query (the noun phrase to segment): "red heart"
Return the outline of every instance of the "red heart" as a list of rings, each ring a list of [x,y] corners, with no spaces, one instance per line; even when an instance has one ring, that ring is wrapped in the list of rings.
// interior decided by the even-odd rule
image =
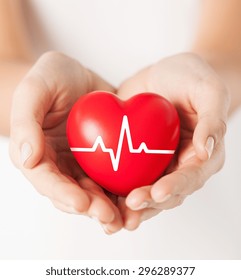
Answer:
[[[180,130],[180,124],[177,112],[172,104],[164,98],[159,95],[151,93],[145,93],[139,94],[126,101],[120,100],[116,95],[105,92],[94,92],[81,96],[74,105],[69,115],[67,123],[67,135],[70,147],[75,157],[79,164],[89,177],[107,190],[118,195],[125,196],[133,189],[139,187],[152,184],[161,176],[169,164],[178,145]]]

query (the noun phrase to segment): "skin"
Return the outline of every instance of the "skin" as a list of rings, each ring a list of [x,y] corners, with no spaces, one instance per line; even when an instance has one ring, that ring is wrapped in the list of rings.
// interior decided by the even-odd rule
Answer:
[[[190,53],[186,53],[166,58],[151,66],[141,71],[122,84],[119,90],[118,94],[125,99],[129,98],[137,92],[156,92],[168,99],[174,104],[178,112],[181,122],[181,134],[178,152],[174,160],[164,176],[152,185],[133,190],[128,196],[125,203],[130,209],[135,210],[146,209],[137,217],[135,212],[135,221],[149,218],[163,210],[166,210],[181,205],[185,198],[203,186],[207,179],[213,174],[220,170],[224,162],[224,144],[223,139],[226,129],[226,125],[229,100],[226,88],[219,79],[215,72],[198,56]],[[140,224],[133,221],[133,227]]]
[[[39,193],[49,198],[58,209],[69,213],[87,215],[98,220],[107,234],[116,232],[122,228],[133,230],[137,228],[141,222],[152,217],[160,212],[180,205],[186,197],[203,186],[208,178],[221,169],[224,162],[224,137],[228,115],[235,111],[241,104],[241,97],[239,93],[241,86],[239,76],[241,69],[241,38],[240,34],[241,20],[237,12],[241,7],[240,0],[227,0],[223,1],[213,0],[203,1],[197,37],[190,52],[166,58],[142,70],[122,83],[119,89],[115,89],[109,84],[94,73],[83,67],[78,61],[57,52],[49,52],[36,59],[34,56],[23,15],[23,3],[12,1],[0,0],[0,42],[0,64],[0,134],[10,136],[10,155],[14,163],[30,181]],[[93,90],[103,90],[116,92],[121,98],[126,99],[139,92],[148,91],[159,93],[167,98],[177,107],[181,120],[181,140],[178,154],[164,177],[151,186],[145,186],[131,192],[126,199],[106,193],[96,184],[84,175],[79,166],[75,165],[67,144],[65,132],[65,122],[70,109],[79,96]],[[218,6],[220,13],[215,12]]]
[[[0,86],[0,100],[1,98],[0,107],[0,134],[9,136],[10,130],[10,117],[11,103],[13,92],[17,84],[18,84],[29,69],[34,64],[34,59],[31,41],[29,37],[23,15],[23,9],[21,1],[8,0],[0,0],[0,75],[1,79]]]

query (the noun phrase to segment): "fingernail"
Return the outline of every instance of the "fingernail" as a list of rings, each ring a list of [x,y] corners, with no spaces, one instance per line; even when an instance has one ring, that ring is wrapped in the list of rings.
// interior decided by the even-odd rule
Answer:
[[[114,233],[109,230],[107,225],[105,224],[101,224],[102,227],[106,234],[110,235]]]
[[[30,144],[25,142],[22,146],[21,149],[21,156],[20,154],[21,159],[21,163],[23,166],[28,159],[29,159],[32,154],[32,148]]]
[[[170,199],[172,195],[171,194],[167,194],[159,193],[160,194],[156,194],[155,197],[155,201],[158,203],[163,203]]]
[[[138,206],[131,207],[133,211],[134,210],[140,210],[148,207],[149,203],[146,201],[145,201]]]
[[[214,138],[212,137],[208,137],[207,141],[206,142],[205,148],[208,154],[208,155],[209,160],[213,152],[214,146]]]
[[[131,195],[133,196],[128,197],[126,201],[126,205],[133,210],[139,210],[147,207],[149,203],[148,201],[141,201],[141,199],[137,196]]]
[[[110,234],[113,232],[110,232],[106,224],[104,224],[101,222],[100,221],[98,217],[94,215],[93,215],[91,216],[90,217],[90,218],[97,222],[99,225],[100,223],[100,225],[105,232],[105,233],[109,235]]]

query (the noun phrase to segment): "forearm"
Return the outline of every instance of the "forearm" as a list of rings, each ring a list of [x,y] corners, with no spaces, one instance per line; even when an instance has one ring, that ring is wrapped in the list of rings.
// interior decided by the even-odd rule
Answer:
[[[34,59],[33,50],[30,37],[27,29],[27,25],[24,19],[23,8],[24,10],[25,1],[5,0],[0,0],[0,134],[5,135],[9,135],[9,126],[11,103],[13,92],[17,85],[29,69]]]
[[[241,19],[240,15],[241,7],[241,0],[204,0],[202,1],[199,27],[197,31],[197,35],[192,48],[192,51],[198,54],[206,60],[213,67],[223,80],[226,85],[231,97],[231,101],[229,114],[232,114],[235,110],[241,106],[241,31]]]

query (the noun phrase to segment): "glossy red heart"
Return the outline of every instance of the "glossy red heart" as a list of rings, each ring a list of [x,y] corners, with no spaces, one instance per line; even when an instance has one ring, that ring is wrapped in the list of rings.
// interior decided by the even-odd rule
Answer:
[[[169,164],[173,156],[178,144],[180,131],[180,123],[175,107],[168,101],[159,95],[151,93],[142,93],[137,95],[126,101],[120,100],[116,95],[105,92],[93,92],[82,96],[74,105],[69,115],[67,122],[67,135],[70,147],[76,159],[81,167],[90,178],[107,190],[117,195],[126,196],[129,192],[135,188],[152,184],[161,176]]]

